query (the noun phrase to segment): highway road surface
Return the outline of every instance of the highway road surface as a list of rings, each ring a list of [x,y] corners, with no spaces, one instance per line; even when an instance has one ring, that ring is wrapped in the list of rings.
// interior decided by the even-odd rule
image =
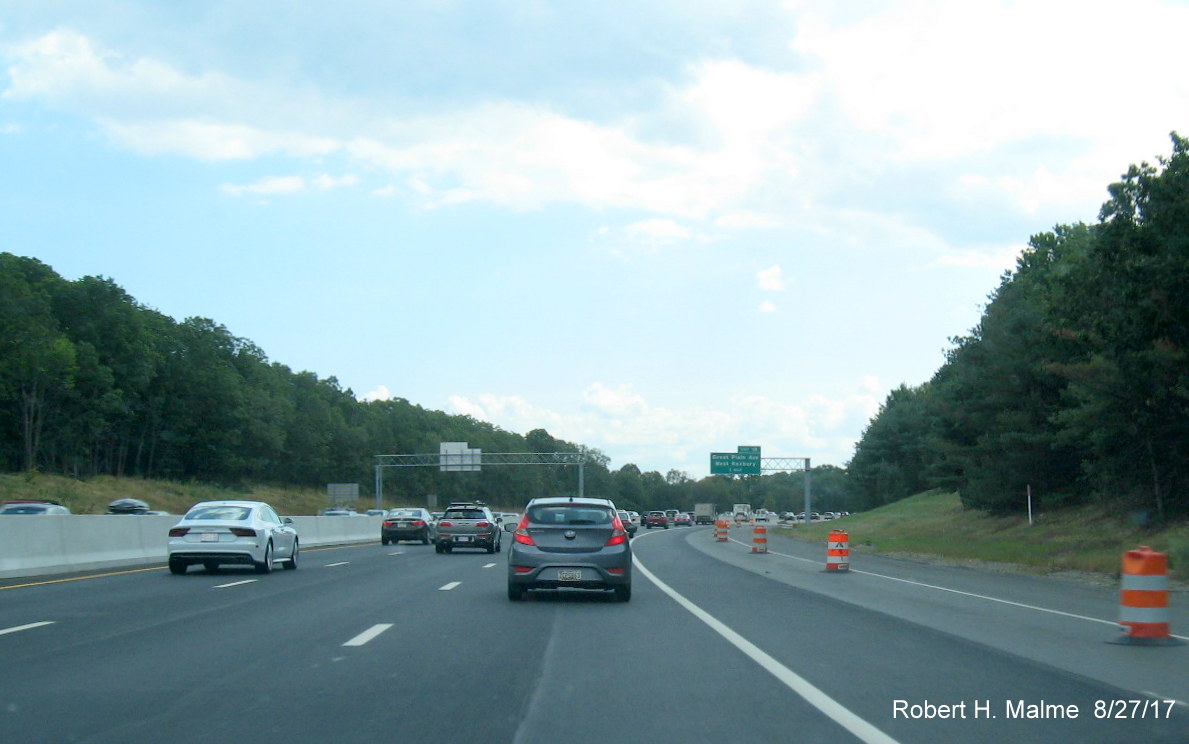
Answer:
[[[161,567],[84,576],[5,581],[0,586],[0,743],[106,744],[435,742],[458,741],[528,744],[635,742],[1016,744],[1184,744],[1189,741],[1189,645],[1153,648],[1118,645],[1116,589],[855,555],[847,575],[824,572],[824,548],[769,535],[768,554],[754,554],[742,529],[724,544],[702,527],[642,532],[635,540],[634,596],[628,604],[599,593],[545,592],[511,603],[505,594],[505,553],[466,552],[436,554],[431,546],[377,544],[304,551],[300,569],[262,575],[234,568],[175,576]],[[1180,595],[1174,599],[1173,633],[1189,631]]]

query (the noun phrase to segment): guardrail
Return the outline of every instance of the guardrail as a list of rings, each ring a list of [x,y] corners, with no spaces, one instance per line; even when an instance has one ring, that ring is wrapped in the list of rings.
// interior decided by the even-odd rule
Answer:
[[[64,515],[60,516],[0,516],[0,578],[24,577],[165,563],[168,530],[181,519],[180,515]],[[299,516],[293,518],[301,546],[310,547],[378,541],[382,517],[327,517]]]

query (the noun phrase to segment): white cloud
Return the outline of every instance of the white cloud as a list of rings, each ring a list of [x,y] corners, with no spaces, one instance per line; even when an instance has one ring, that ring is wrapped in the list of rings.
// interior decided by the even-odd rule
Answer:
[[[830,194],[905,161],[955,158],[1041,137],[1081,144],[1077,162],[1031,165],[1031,172],[969,170],[955,179],[957,196],[975,198],[992,189],[1024,213],[1036,213],[1052,202],[1069,203],[1070,194],[1102,193],[1102,183],[1139,157],[1163,150],[1167,131],[1188,116],[1189,81],[1172,73],[1137,76],[1110,53],[1119,38],[1144,38],[1152,29],[1189,27],[1189,8],[1147,0],[1135,0],[1123,14],[1109,4],[1084,3],[912,0],[859,16],[835,13],[834,4],[809,2],[787,5],[799,31],[790,44],[804,62],[795,71],[769,69],[721,54],[697,59],[664,78],[636,83],[657,94],[630,111],[606,110],[597,122],[544,104],[492,98],[412,113],[369,100],[323,99],[310,89],[248,79],[217,71],[188,72],[164,60],[123,54],[67,28],[9,47],[7,100],[39,101],[93,120],[118,144],[140,153],[181,155],[207,161],[250,160],[279,155],[308,163],[339,154],[386,173],[403,186],[372,191],[377,195],[407,195],[428,209],[482,201],[521,211],[570,202],[596,209],[632,209],[665,220],[708,220],[723,230],[769,228],[784,224],[846,231],[822,216]],[[1147,50],[1146,69],[1176,71],[1189,64],[1184,45],[1154,44]],[[691,236],[652,229],[634,236],[654,240],[685,240]],[[1120,108],[1103,89],[1127,90],[1138,106]],[[684,138],[656,136],[674,118],[687,126]]]
[[[994,269],[1001,272],[1014,269],[1018,258],[1025,247],[1021,245],[1013,245],[983,249],[954,250],[943,254],[934,265],[944,267]]]
[[[100,120],[101,126],[114,141],[136,152],[153,155],[170,154],[182,155],[205,161],[240,160],[251,160],[274,154],[281,154],[299,158],[311,158],[333,153],[341,147],[334,141],[327,138],[307,136],[290,132],[270,130],[239,124],[229,124],[185,119],[124,122],[111,119]]]
[[[220,190],[233,196],[253,195],[257,196],[297,194],[312,189],[324,191],[357,185],[360,181],[356,176],[350,175],[339,177],[323,174],[308,180],[300,176],[279,176],[267,177],[251,184],[222,184]]]
[[[359,178],[354,175],[348,175],[337,177],[326,174],[322,174],[311,179],[311,185],[316,189],[325,191],[345,187],[355,186],[359,184]]]
[[[1022,3],[981,0],[957,3],[934,0],[916,0],[886,5],[888,11],[835,27],[821,17],[803,18],[793,49],[819,61],[823,83],[851,120],[865,130],[889,134],[902,158],[939,158],[992,149],[1005,142],[1039,136],[1056,136],[1091,141],[1105,137],[1131,143],[1155,121],[1166,130],[1183,120],[1189,82],[1160,75],[1137,75],[1112,54],[1121,39],[1150,39],[1155,30],[1189,27],[1189,9],[1175,4],[1138,0],[1121,13],[1114,4],[1056,0]],[[1146,44],[1145,69],[1183,69],[1187,59],[1184,45]],[[1103,90],[1126,90],[1130,101],[1146,101],[1144,117],[1118,105]]]
[[[752,211],[740,211],[722,215],[715,219],[714,224],[719,227],[730,229],[766,229],[776,227],[781,224],[779,219],[774,216]]]
[[[706,474],[710,452],[741,444],[762,444],[765,456],[812,457],[815,463],[842,465],[851,455],[858,434],[878,409],[886,390],[871,376],[851,383],[843,398],[812,395],[804,405],[784,403],[765,396],[741,396],[731,399],[725,408],[698,406],[675,408],[653,406],[629,385],[610,386],[595,381],[581,394],[581,404],[566,413],[536,405],[523,397],[483,394],[475,398],[454,395],[448,399],[448,412],[473,416],[515,432],[543,428],[559,438],[595,446],[613,459],[612,468],[631,462],[664,472],[671,468]]]
[[[666,219],[654,219],[632,223],[623,228],[622,233],[627,242],[655,245],[671,244],[689,239],[693,234],[689,229],[672,220]]]
[[[265,178],[254,183],[245,185],[223,184],[220,189],[231,196],[256,195],[293,194],[303,191],[306,187],[305,180],[299,176],[275,176]]]
[[[393,398],[391,391],[384,385],[380,385],[373,390],[359,397],[359,400],[364,401],[374,401],[389,400]]]
[[[778,308],[772,301],[766,300],[760,304],[759,308],[758,308],[761,313],[767,314],[771,314],[777,312]]]
[[[783,277],[782,268],[778,265],[774,265],[766,269],[760,270],[757,274],[757,284],[760,289],[766,291],[783,291],[785,288],[785,281]]]

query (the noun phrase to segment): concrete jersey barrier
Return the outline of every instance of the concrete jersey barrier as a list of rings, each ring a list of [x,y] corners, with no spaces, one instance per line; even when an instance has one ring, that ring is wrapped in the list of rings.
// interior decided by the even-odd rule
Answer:
[[[164,563],[167,558],[168,530],[181,519],[181,515],[67,515],[55,516],[9,515],[0,517],[0,578],[27,577]],[[383,517],[342,517],[298,516],[293,518],[300,545],[304,547],[364,543],[378,540]]]

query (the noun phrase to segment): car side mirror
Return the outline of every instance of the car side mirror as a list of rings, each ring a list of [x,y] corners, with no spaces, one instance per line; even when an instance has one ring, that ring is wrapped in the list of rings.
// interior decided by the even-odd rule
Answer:
[[[507,522],[509,523],[503,525],[503,530],[507,532],[513,532],[517,529],[517,525],[511,522]]]
[[[294,520],[290,517],[284,517],[283,522],[285,524],[290,525],[294,523]]]

